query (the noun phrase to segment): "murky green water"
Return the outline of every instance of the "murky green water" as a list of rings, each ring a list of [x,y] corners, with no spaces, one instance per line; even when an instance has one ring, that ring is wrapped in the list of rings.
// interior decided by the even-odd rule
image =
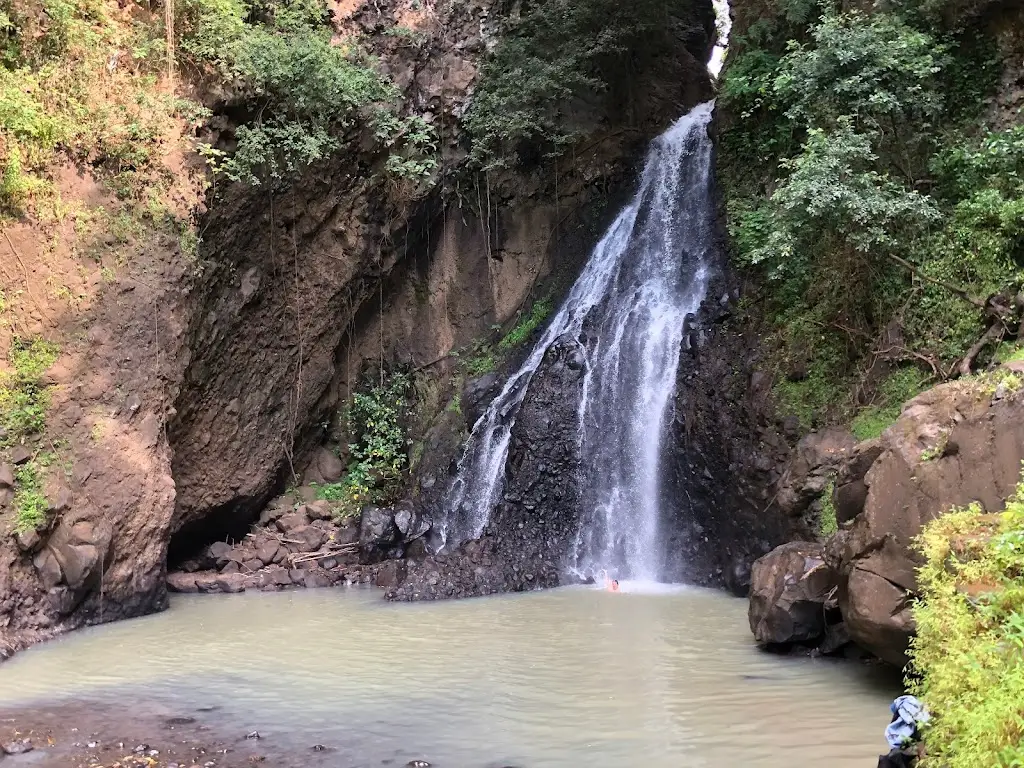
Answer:
[[[415,605],[383,603],[375,591],[331,590],[176,598],[167,613],[81,632],[26,652],[0,667],[0,708],[72,697],[123,704],[134,697],[182,714],[213,706],[218,724],[241,734],[256,728],[270,742],[306,749],[318,742],[337,748],[325,765],[364,766],[424,757],[440,768],[476,768],[511,765],[527,768],[732,768],[789,768],[794,765],[867,768],[882,750],[888,702],[897,691],[873,681],[869,670],[858,664],[771,656],[756,651],[746,627],[746,603],[715,592],[687,589],[612,594],[583,587],[523,595]]]

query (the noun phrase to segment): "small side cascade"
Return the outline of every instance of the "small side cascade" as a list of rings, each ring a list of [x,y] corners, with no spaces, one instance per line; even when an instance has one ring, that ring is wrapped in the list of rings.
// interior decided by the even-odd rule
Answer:
[[[577,344],[584,362],[583,393],[577,409],[582,486],[586,488],[579,532],[566,565],[584,577],[606,572],[619,578],[657,581],[664,556],[657,542],[661,509],[660,474],[665,419],[675,388],[675,380],[687,322],[704,298],[711,269],[713,206],[711,194],[712,144],[707,132],[715,103],[701,103],[651,143],[637,192],[604,234],[558,312],[521,367],[510,378],[473,427],[445,503],[442,540],[447,547],[481,536],[501,493],[509,446],[517,415],[548,350],[557,342]]]

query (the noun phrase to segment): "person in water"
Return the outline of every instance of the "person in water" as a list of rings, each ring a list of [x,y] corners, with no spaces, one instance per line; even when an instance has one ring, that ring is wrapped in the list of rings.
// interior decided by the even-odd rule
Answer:
[[[619,583],[617,579],[613,579],[609,584],[608,589],[612,592],[619,592]]]

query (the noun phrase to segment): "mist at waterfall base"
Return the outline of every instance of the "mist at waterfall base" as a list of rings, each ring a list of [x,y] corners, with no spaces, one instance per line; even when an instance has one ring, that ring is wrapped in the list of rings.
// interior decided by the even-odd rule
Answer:
[[[502,492],[511,435],[532,380],[552,346],[573,346],[584,373],[582,395],[577,409],[582,501],[579,530],[571,551],[566,553],[565,570],[581,578],[616,578],[641,583],[658,582],[666,555],[658,532],[662,513],[660,482],[665,419],[672,398],[687,318],[695,313],[703,300],[712,268],[712,143],[708,133],[714,102],[701,103],[651,143],[635,197],[624,207],[596,246],[582,272],[536,346],[474,425],[445,504],[441,541],[448,547],[482,536]]]

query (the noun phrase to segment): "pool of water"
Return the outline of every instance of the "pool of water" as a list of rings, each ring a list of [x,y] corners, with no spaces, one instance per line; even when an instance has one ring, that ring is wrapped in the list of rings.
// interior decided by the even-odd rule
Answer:
[[[305,749],[316,743],[332,745],[331,766],[362,766],[424,758],[440,768],[479,768],[510,765],[526,768],[724,768],[786,768],[799,764],[860,768],[872,765],[883,748],[888,703],[898,691],[857,663],[772,656],[755,649],[746,625],[746,602],[711,591],[683,588],[644,589],[626,583],[622,593],[576,588],[472,600],[414,604],[388,604],[375,591],[356,589],[175,597],[166,613],[82,631],[29,650],[0,667],[0,709],[76,698],[122,704],[136,697],[175,712],[213,711],[220,725],[243,733],[256,729],[268,740]]]

